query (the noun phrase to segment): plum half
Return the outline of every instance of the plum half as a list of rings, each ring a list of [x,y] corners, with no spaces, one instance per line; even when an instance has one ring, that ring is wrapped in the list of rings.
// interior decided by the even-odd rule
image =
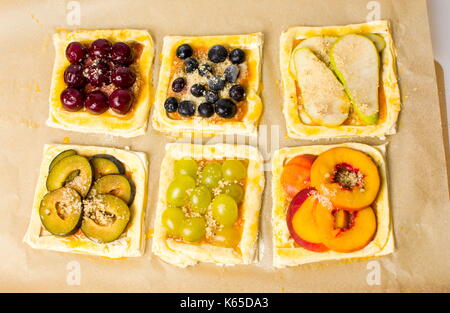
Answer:
[[[111,242],[119,238],[127,226],[131,216],[130,209],[124,201],[118,197],[107,194],[105,195],[98,195],[90,199],[84,201],[84,215],[81,226],[81,230],[86,237],[96,242],[103,243]]]
[[[42,223],[46,230],[47,230],[54,235],[61,236],[67,236],[74,233],[77,230],[80,223],[82,212],[82,203],[80,195],[74,189],[66,187],[62,187],[46,194],[41,201],[39,211],[39,215]]]
[[[99,154],[93,156],[89,158],[89,160],[93,168],[94,175],[94,179],[97,179],[103,176],[111,174],[125,174],[125,168],[123,164],[113,156],[104,154]]]
[[[97,180],[96,180],[90,191],[88,195],[90,198],[100,194],[111,194],[118,197],[124,201],[129,205],[133,202],[135,193],[135,189],[134,185],[125,175],[114,174],[103,176]]]
[[[77,191],[83,198],[87,195],[92,183],[92,168],[87,158],[79,155],[74,155],[63,158],[54,165],[50,171],[46,182],[46,186],[49,191],[52,191],[65,186],[70,187]]]
[[[69,156],[76,155],[77,153],[75,150],[71,149],[63,151],[56,156],[51,162],[49,166],[49,171],[53,170],[52,169],[56,164],[57,163],[64,158]]]

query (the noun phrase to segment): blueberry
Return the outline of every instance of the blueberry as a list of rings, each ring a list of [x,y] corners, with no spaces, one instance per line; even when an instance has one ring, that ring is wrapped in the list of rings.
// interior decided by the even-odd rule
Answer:
[[[211,76],[208,80],[208,85],[211,90],[218,91],[222,90],[225,86],[225,80],[220,77],[216,76]]]
[[[213,104],[206,102],[199,104],[198,110],[199,114],[203,117],[207,117],[205,118],[211,117],[214,113],[214,108]]]
[[[208,64],[203,64],[199,66],[198,71],[200,76],[204,76],[211,75],[213,74],[213,70],[211,66]]]
[[[186,100],[185,101],[181,101],[179,104],[178,110],[179,114],[186,117],[193,116],[195,113],[195,107],[193,102]]]
[[[193,84],[190,89],[191,94],[196,97],[200,97],[204,95],[205,91],[205,87],[203,85],[199,84]]]
[[[230,88],[229,93],[230,96],[233,100],[238,101],[242,101],[245,97],[245,91],[243,87],[239,85],[234,85]]]
[[[164,106],[165,110],[169,113],[173,113],[177,111],[178,107],[178,102],[176,98],[174,97],[171,97],[167,98],[164,104]]]
[[[236,82],[237,79],[240,71],[238,66],[234,65],[230,65],[225,69],[224,74],[226,81],[232,83]]]
[[[218,94],[215,91],[209,90],[205,92],[205,100],[209,103],[215,103],[219,98]]]
[[[230,118],[234,117],[237,111],[237,107],[235,103],[229,99],[219,99],[215,104],[215,111],[220,117],[225,118]]]
[[[245,58],[245,52],[241,49],[235,49],[230,52],[229,57],[230,61],[234,64],[239,64],[243,62],[244,62]]]
[[[180,77],[178,78],[176,78],[172,83],[172,90],[175,92],[180,92],[185,88],[186,84],[186,82],[184,78]]]
[[[197,60],[195,58],[191,57],[190,57],[184,60],[185,71],[188,73],[194,72],[197,69],[199,65]]]
[[[219,63],[224,62],[228,55],[226,48],[221,45],[216,45],[212,47],[211,47],[209,51],[208,52],[208,56],[209,60],[215,63]]]
[[[176,53],[177,57],[181,59],[185,59],[191,57],[193,53],[193,51],[190,45],[186,44],[182,44],[177,48]]]

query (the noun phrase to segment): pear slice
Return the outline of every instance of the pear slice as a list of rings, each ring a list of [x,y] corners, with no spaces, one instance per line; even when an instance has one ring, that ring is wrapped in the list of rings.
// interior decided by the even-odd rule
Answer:
[[[330,62],[329,53],[333,43],[336,41],[337,37],[325,36],[317,36],[313,37],[303,40],[298,46],[298,48],[308,48],[319,57],[320,60],[326,63],[327,66],[330,66]]]
[[[377,123],[379,116],[379,109],[378,94],[380,70],[380,60],[378,52],[373,41],[366,37],[361,35],[350,34],[342,37],[337,40],[332,47],[330,52],[330,56],[332,67],[336,74],[344,85],[345,89],[351,100],[355,113],[368,125]]]
[[[373,33],[365,33],[367,34],[362,34],[367,37],[373,41],[379,53],[383,51],[386,46],[386,43],[383,37],[380,35]]]
[[[332,127],[340,125],[347,119],[351,103],[344,90],[345,89],[330,69],[308,48],[298,48],[294,50],[291,61],[291,66],[295,71],[296,78],[301,92],[303,107],[306,113],[315,124]]]

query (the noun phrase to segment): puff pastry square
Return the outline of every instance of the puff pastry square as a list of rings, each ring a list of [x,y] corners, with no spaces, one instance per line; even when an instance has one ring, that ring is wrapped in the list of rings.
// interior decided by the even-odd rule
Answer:
[[[263,36],[261,33],[244,35],[212,36],[203,36],[199,37],[189,36],[168,36],[164,38],[162,54],[162,61],[156,95],[154,110],[152,117],[152,125],[156,130],[176,136],[181,136],[188,137],[194,134],[202,136],[210,136],[222,134],[256,135],[258,122],[261,115],[263,106],[259,94],[261,90],[261,71]],[[168,96],[168,91],[173,80],[174,70],[173,64],[177,58],[175,53],[178,46],[186,43],[191,45],[194,50],[197,48],[208,49],[217,44],[223,45],[229,48],[240,48],[244,50],[246,54],[245,65],[248,76],[246,83],[246,109],[243,115],[239,120],[231,119],[228,121],[225,119],[202,118],[198,116],[191,118],[177,120],[169,117],[164,108],[164,103]]]
[[[23,240],[33,248],[101,256],[112,258],[133,257],[141,256],[144,252],[145,248],[144,217],[147,198],[148,168],[148,161],[145,153],[128,151],[114,148],[92,146],[70,145],[53,144],[44,146],[43,159],[40,167],[40,171],[36,187],[31,215],[29,226]],[[49,166],[52,160],[61,152],[69,149],[74,149],[81,155],[86,156],[90,156],[98,154],[108,154],[113,156],[124,164],[126,172],[132,180],[135,185],[136,191],[134,200],[130,208],[132,216],[126,230],[119,239],[109,243],[104,244],[95,242],[88,239],[80,231],[73,235],[65,237],[54,236],[43,228],[39,215],[39,209],[41,200],[47,192],[46,183]]]
[[[55,61],[51,81],[49,104],[49,117],[46,124],[51,127],[80,132],[91,132],[126,137],[142,136],[146,131],[152,96],[151,70],[154,53],[154,45],[151,36],[147,31],[130,29],[119,29],[115,30],[93,30],[59,31],[52,36],[55,49]],[[61,92],[66,88],[64,81],[64,71],[70,63],[65,57],[65,49],[70,42],[75,41],[88,44],[99,38],[104,38],[114,42],[122,41],[126,43],[139,43],[142,49],[139,58],[131,66],[137,77],[133,87],[134,99],[131,111],[123,116],[116,114],[110,110],[100,115],[94,115],[83,110],[76,112],[70,112],[63,109],[60,99]]]
[[[272,160],[272,190],[273,206],[272,210],[273,244],[273,266],[279,268],[316,262],[349,259],[356,259],[383,256],[394,252],[394,240],[390,212],[388,194],[388,187],[385,157],[385,145],[373,147],[364,144],[354,143],[345,143],[336,145],[318,145],[287,148],[280,149],[275,152]],[[381,180],[380,190],[376,200],[372,205],[377,217],[377,231],[372,241],[362,249],[351,253],[340,253],[332,251],[322,252],[314,252],[294,245],[294,241],[291,237],[286,221],[286,213],[288,204],[286,204],[286,197],[280,180],[284,163],[295,156],[303,154],[311,154],[316,155],[335,147],[346,147],[361,151],[370,156],[378,166]]]
[[[382,137],[396,133],[396,123],[401,107],[401,101],[396,68],[396,52],[391,32],[390,23],[386,21],[375,21],[366,23],[343,26],[311,27],[293,27],[281,34],[280,41],[280,65],[282,78],[283,96],[283,114],[285,118],[288,137],[302,139],[313,139],[336,137]],[[290,62],[292,54],[298,43],[305,39],[318,36],[341,36],[349,34],[365,34],[374,33],[383,37],[386,46],[382,52],[380,61],[381,73],[379,90],[380,118],[377,124],[359,126],[345,123],[336,127],[309,125],[303,122],[298,113],[301,106],[301,95],[297,94],[298,85],[295,77],[290,70]]]
[[[206,145],[182,144],[175,143],[166,145],[166,153],[161,166],[159,193],[154,228],[152,251],[166,262],[181,267],[186,267],[201,262],[209,262],[221,265],[248,264],[257,262],[257,242],[259,227],[259,216],[264,183],[263,161],[262,157],[256,148],[242,145],[230,145],[226,144]],[[208,243],[192,244],[180,242],[167,237],[165,229],[162,223],[162,213],[167,208],[166,195],[167,188],[174,177],[174,161],[186,157],[198,160],[222,160],[226,158],[236,158],[248,160],[248,168],[243,202],[240,207],[243,222],[241,238],[237,249],[216,246]]]

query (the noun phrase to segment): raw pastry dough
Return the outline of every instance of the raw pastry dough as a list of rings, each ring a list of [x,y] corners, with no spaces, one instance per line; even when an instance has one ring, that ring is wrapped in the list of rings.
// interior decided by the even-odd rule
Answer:
[[[210,262],[222,265],[241,264],[249,264],[257,261],[257,243],[259,224],[259,215],[261,203],[261,198],[264,187],[264,177],[262,157],[256,148],[250,146],[221,144],[211,145],[175,144],[166,144],[166,154],[162,162],[161,168],[158,201],[156,213],[152,248],[153,252],[167,262],[180,267],[194,265],[199,262]],[[162,213],[167,208],[166,197],[166,191],[174,176],[174,161],[185,157],[189,157],[194,159],[219,160],[226,158],[240,158],[249,160],[244,200],[240,207],[244,221],[241,240],[238,246],[240,252],[231,248],[220,247],[209,244],[191,244],[178,242],[172,239],[167,239],[165,229],[162,223]]]
[[[102,256],[111,258],[132,257],[142,256],[145,248],[144,217],[147,198],[148,161],[145,153],[128,151],[112,148],[89,146],[52,144],[54,145],[44,145],[43,159],[41,164],[39,177],[37,183],[29,226],[23,240],[33,248],[51,250],[65,252],[70,252]],[[81,233],[65,237],[60,237],[52,235],[43,228],[39,215],[39,209],[41,200],[47,192],[46,183],[49,165],[56,155],[63,151],[69,149],[75,149],[80,155],[87,156],[91,156],[97,154],[108,154],[114,156],[124,164],[126,171],[134,183],[136,188],[135,198],[130,208],[132,216],[126,230],[120,238],[110,243],[105,244],[97,243],[88,239]]]
[[[245,35],[213,36],[192,37],[174,36],[168,36],[164,38],[162,56],[162,60],[152,120],[152,125],[156,130],[178,136],[190,136],[194,134],[209,136],[221,134],[256,135],[258,122],[262,112],[262,102],[259,95],[261,88],[260,84],[261,70],[263,35],[260,33]],[[177,47],[184,43],[189,43],[194,48],[200,46],[209,48],[217,44],[221,44],[233,48],[241,48],[246,50],[246,62],[249,75],[246,91],[246,97],[247,111],[242,120],[243,121],[226,121],[214,122],[207,118],[195,117],[191,119],[176,120],[169,118],[164,108],[164,103],[167,97],[167,91],[170,86],[172,65]]]
[[[288,136],[292,138],[305,139],[314,139],[336,137],[353,137],[357,136],[366,137],[377,137],[384,138],[385,135],[390,135],[396,133],[396,123],[401,107],[400,93],[397,79],[396,64],[396,53],[391,33],[390,25],[388,21],[376,21],[367,23],[342,26],[314,27],[292,27],[282,34],[280,38],[280,61],[283,89],[283,114],[285,118]],[[299,113],[299,102],[297,94],[296,80],[294,75],[290,72],[290,61],[292,53],[296,47],[296,43],[300,40],[317,36],[340,36],[355,33],[375,33],[383,37],[386,43],[386,47],[381,54],[381,85],[384,91],[385,97],[385,117],[379,120],[378,124],[372,125],[357,126],[349,125],[343,125],[336,127],[331,127],[310,125],[303,123]],[[380,113],[383,109],[380,105]]]
[[[346,143],[335,145],[320,145],[289,148],[284,148],[276,151],[273,157],[272,164],[272,193],[273,203],[272,216],[273,238],[273,265],[279,268],[323,261],[347,259],[364,258],[387,255],[394,251],[394,241],[389,207],[387,178],[385,160],[383,154],[385,154],[385,145],[373,147],[364,144],[354,143]],[[291,237],[286,222],[286,212],[288,204],[286,202],[286,196],[280,181],[284,163],[295,156],[303,154],[311,154],[316,155],[335,147],[346,147],[355,149],[363,152],[369,155],[378,166],[381,180],[380,190],[376,200],[372,206],[376,213],[377,217],[377,231],[375,237],[367,246],[360,250],[350,253],[340,253],[332,251],[324,252],[313,252],[294,245],[294,241]]]
[[[67,31],[59,31],[53,36],[53,40],[56,54],[51,83],[49,117],[47,121],[48,126],[72,131],[101,133],[106,134],[125,137],[132,137],[142,135],[146,132],[148,118],[151,105],[152,93],[151,70],[154,53],[154,45],[150,34],[143,30],[120,29],[116,30],[89,30]],[[60,97],[61,92],[66,88],[64,81],[64,72],[68,65],[70,64],[65,55],[65,50],[68,44],[73,41],[78,41],[84,43],[89,43],[100,38],[104,38],[114,42],[122,41],[125,42],[136,42],[142,45],[142,51],[136,63],[132,65],[137,77],[135,84],[137,84],[137,93],[134,97],[131,111],[124,116],[116,114],[110,110],[100,115],[94,115],[84,111],[74,112],[70,112],[63,109],[61,104]]]

